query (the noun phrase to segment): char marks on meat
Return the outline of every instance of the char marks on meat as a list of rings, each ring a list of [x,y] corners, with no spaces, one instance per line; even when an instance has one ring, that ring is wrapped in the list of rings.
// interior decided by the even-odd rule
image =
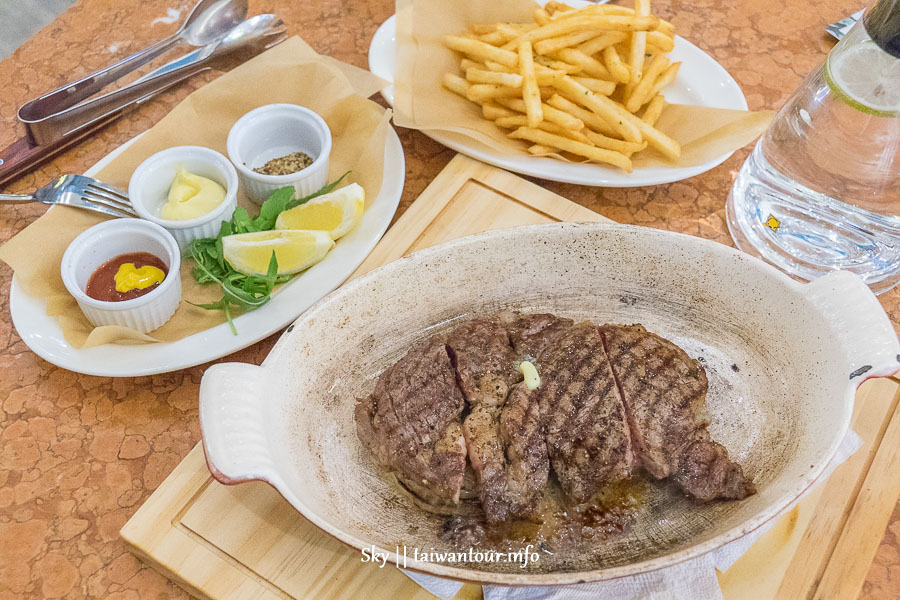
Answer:
[[[547,313],[532,314],[502,313],[499,317],[508,331],[510,340],[518,356],[538,358],[546,347],[573,325],[574,321]]]
[[[730,460],[727,450],[721,445],[710,439],[707,430],[703,429],[697,433],[694,440],[683,449],[679,458],[679,466],[674,475],[674,481],[689,495],[698,501],[708,501],[720,498],[742,499],[756,492],[755,484],[745,477],[740,465]]]
[[[546,484],[549,468],[537,405],[532,406],[525,387],[514,384],[522,378],[516,367],[516,355],[506,330],[496,320],[476,319],[457,327],[448,337],[447,344],[460,386],[471,410],[463,422],[463,430],[486,520],[493,523],[528,514]]]
[[[640,325],[624,326],[604,325],[599,329],[626,408],[637,460],[654,478],[662,479],[676,474],[675,481],[688,494],[698,499],[707,500],[720,497],[743,498],[756,491],[751,482],[745,480],[740,466],[730,460],[724,447],[710,440],[706,427],[709,423],[703,415],[708,382],[703,367],[672,342],[648,332]]]
[[[602,340],[596,326],[586,322],[569,328],[544,349],[540,356],[541,384],[540,391],[541,411],[545,418],[547,443],[553,468],[567,497],[577,503],[585,502],[604,485],[630,476],[634,459],[626,416],[609,363],[604,352]]]
[[[500,407],[505,401],[511,385],[522,378],[516,367],[515,363],[517,356],[511,344],[506,330],[497,322],[489,319],[474,319],[459,326],[451,332],[447,340],[447,347],[461,388],[466,400],[473,408],[480,405]]]
[[[704,368],[676,345],[638,326],[580,324],[548,314],[501,313],[490,319],[473,319],[458,326],[447,337],[435,336],[412,347],[406,355],[381,375],[371,396],[357,401],[356,416],[358,436],[378,464],[394,473],[405,487],[435,509],[458,504],[468,456],[487,523],[532,516],[548,483],[551,466],[567,500],[583,504],[606,486],[628,477],[642,467],[655,479],[671,478],[686,494],[702,502],[720,498],[740,499],[756,492],[754,486],[723,446],[710,439],[703,413],[708,384]],[[541,386],[529,391],[517,368],[522,359],[536,363]]]
[[[379,464],[394,473],[398,479],[425,502],[439,506],[458,503],[466,465],[466,447],[460,419],[464,406],[463,396],[458,387],[454,370],[442,339],[430,338],[410,349],[406,355],[381,375],[371,396],[357,401],[355,412],[358,436]]]

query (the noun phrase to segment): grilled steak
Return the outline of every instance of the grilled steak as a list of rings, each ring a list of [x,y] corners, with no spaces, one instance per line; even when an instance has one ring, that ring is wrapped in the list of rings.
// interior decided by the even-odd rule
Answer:
[[[464,406],[464,399],[457,385],[455,375],[443,340],[431,338],[411,348],[406,355],[381,375],[371,396],[357,401],[355,412],[358,436],[379,464],[396,474],[398,480],[423,500],[434,505],[454,504],[458,502],[466,465],[466,447],[460,419]]]
[[[490,319],[475,319],[461,324],[446,337],[437,336],[418,344],[380,376],[371,396],[357,401],[355,414],[359,438],[378,464],[394,473],[401,484],[433,508],[457,506],[469,459],[486,522],[495,523],[532,515],[547,484],[551,466],[568,501],[585,503],[605,485],[627,478],[639,467],[657,479],[670,478],[688,495],[702,502],[720,498],[741,499],[757,491],[723,446],[710,439],[703,411],[708,384],[704,368],[676,345],[639,326],[579,324],[548,314],[501,313]],[[517,368],[520,360],[536,362],[541,381],[539,388],[528,390]]]
[[[493,320],[483,319],[475,319],[464,323],[452,331],[447,340],[447,347],[461,388],[466,400],[472,408],[481,405],[492,407],[500,407],[505,402],[510,386],[521,378],[515,363],[517,357],[505,329]]]
[[[708,383],[704,369],[675,344],[647,331],[640,325],[625,326],[603,325],[600,329],[605,347],[625,405],[636,457],[640,465],[658,480],[679,473],[675,480],[687,493],[700,499],[711,499],[719,496],[741,498],[754,492],[752,484],[745,484],[741,467],[730,461],[724,448],[710,440],[706,428],[708,422],[702,415]]]
[[[511,387],[522,377],[516,368],[516,356],[506,331],[497,321],[477,319],[461,325],[450,334],[447,344],[459,383],[471,410],[463,422],[463,430],[485,517],[488,522],[500,522],[529,512],[546,482],[549,468],[536,405],[531,409],[527,395],[513,392],[514,402],[507,407]]]
[[[517,354],[521,357],[529,357],[536,359],[550,343],[575,323],[571,319],[561,318],[548,313],[532,314],[502,313],[499,317],[509,333],[510,340]]]
[[[552,466],[567,497],[578,503],[586,501],[603,485],[629,477],[634,459],[629,429],[624,408],[596,325],[586,322],[571,327],[544,349],[540,358],[540,395],[541,409],[546,425],[546,438]]]
[[[674,475],[674,480],[685,493],[699,501],[708,501],[719,498],[742,499],[757,492],[753,482],[744,477],[741,467],[729,459],[727,450],[721,445],[711,440],[705,428],[696,433],[696,439],[683,449],[679,458],[679,466]]]
[[[506,484],[504,501],[508,506],[508,515],[513,516],[528,516],[533,510],[548,480],[550,464],[538,394],[538,390],[529,390],[523,382],[514,386],[500,416],[500,438],[506,454]],[[486,513],[489,517],[492,511],[485,509]]]

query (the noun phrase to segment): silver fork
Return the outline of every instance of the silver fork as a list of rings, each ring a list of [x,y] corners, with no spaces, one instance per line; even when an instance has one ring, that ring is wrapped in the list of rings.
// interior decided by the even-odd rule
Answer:
[[[79,175],[64,175],[39,189],[32,194],[0,194],[0,204],[9,203],[16,204],[20,203],[39,202],[52,205],[57,204],[82,208],[116,217],[137,217],[126,193],[90,177]]]

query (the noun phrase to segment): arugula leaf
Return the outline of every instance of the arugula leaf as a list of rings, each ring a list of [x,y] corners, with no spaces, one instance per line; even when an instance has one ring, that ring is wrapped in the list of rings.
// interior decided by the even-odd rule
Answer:
[[[203,309],[223,311],[233,334],[238,335],[233,319],[233,310],[241,312],[254,309],[267,303],[275,287],[292,279],[296,274],[278,275],[277,257],[273,251],[265,276],[250,275],[237,271],[225,260],[222,239],[228,235],[273,230],[278,216],[282,212],[303,204],[314,198],[333,191],[349,173],[348,171],[335,181],[330,183],[314,193],[299,199],[293,199],[294,188],[289,186],[275,190],[263,204],[256,218],[251,219],[247,211],[241,207],[236,208],[231,221],[222,222],[218,235],[214,238],[204,238],[193,240],[186,254],[196,262],[191,274],[198,284],[217,284],[223,291],[223,296],[218,301],[205,304],[188,303]]]
[[[328,184],[319,190],[305,197],[299,199],[288,201],[283,210],[289,210],[305,203],[315,198],[333,191],[350,172],[349,170],[344,173],[336,180]]]
[[[228,226],[233,226],[233,233],[246,233],[252,231],[252,222],[246,210],[242,207],[237,207],[233,215],[232,221]]]
[[[289,186],[275,190],[263,204],[261,207],[259,215],[253,221],[253,231],[265,231],[273,229],[277,218],[280,213],[285,210],[286,205],[292,199],[294,192],[293,186]]]

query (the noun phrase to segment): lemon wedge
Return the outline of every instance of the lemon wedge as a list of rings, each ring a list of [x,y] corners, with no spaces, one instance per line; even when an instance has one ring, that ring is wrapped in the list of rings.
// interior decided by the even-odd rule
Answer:
[[[224,257],[233,268],[245,274],[266,275],[273,251],[278,262],[278,275],[284,275],[299,272],[319,262],[329,251],[335,245],[327,231],[295,230],[273,230],[226,236],[222,238],[223,251]]]
[[[353,229],[361,220],[364,210],[365,203],[364,189],[359,185],[354,183],[314,199],[304,204],[283,212],[278,216],[275,227],[279,230],[319,230],[328,232],[335,241]]]

